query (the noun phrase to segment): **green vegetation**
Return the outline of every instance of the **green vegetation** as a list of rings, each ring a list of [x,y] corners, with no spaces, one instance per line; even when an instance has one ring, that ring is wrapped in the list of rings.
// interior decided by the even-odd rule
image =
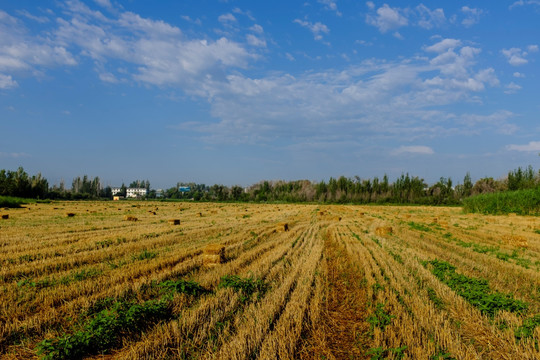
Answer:
[[[244,302],[250,299],[253,294],[258,293],[260,297],[267,289],[268,285],[264,283],[262,279],[255,278],[251,277],[247,278],[242,278],[236,275],[227,275],[222,278],[218,288],[232,288],[237,292],[241,293],[241,301]]]
[[[75,326],[70,333],[65,333],[59,337],[51,339],[46,339],[37,344],[38,353],[44,359],[50,360],[63,359],[81,359],[89,355],[106,353],[111,349],[121,345],[122,338],[139,334],[159,321],[175,318],[172,309],[172,298],[174,293],[182,293],[195,297],[210,292],[194,281],[178,279],[164,281],[158,284],[152,284],[146,288],[158,287],[162,297],[138,303],[133,300],[108,298],[99,300],[80,316],[87,318],[80,324]],[[144,288],[140,290],[144,293]]]
[[[409,222],[408,223],[409,227],[412,229],[425,232],[429,232],[433,230],[429,227],[428,226],[411,221]]]
[[[140,304],[122,301],[117,301],[110,307],[99,312],[90,319],[76,332],[64,335],[55,339],[47,339],[42,341],[37,345],[38,353],[44,359],[81,359],[87,355],[103,353],[120,344],[120,340],[123,336],[146,329],[149,325],[170,316],[171,312],[167,299],[150,300]]]
[[[532,336],[536,327],[540,326],[540,314],[537,314],[531,318],[524,320],[523,325],[522,325],[516,329],[515,333],[515,337],[519,340],[526,338],[528,338]]]
[[[371,329],[378,328],[382,330],[393,321],[391,320],[396,317],[385,310],[385,303],[377,303],[374,312],[367,318],[367,322],[371,325]]]
[[[488,284],[487,280],[483,279],[468,277],[462,274],[456,273],[456,267],[446,262],[438,260],[421,262],[426,267],[431,265],[431,271],[438,279],[444,283],[474,306],[478,308],[482,313],[492,317],[500,310],[504,310],[517,313],[524,313],[527,309],[527,304],[522,301],[514,299],[511,295],[491,291]]]
[[[540,215],[540,188],[532,189],[477,195],[463,200],[464,211],[473,213],[494,214],[502,214],[515,213],[521,215]]]
[[[22,204],[25,204],[29,202],[29,200],[21,198],[14,197],[8,196],[0,196],[0,207],[9,208],[20,208]]]
[[[390,357],[390,354],[393,354],[393,359],[402,359],[404,356],[404,352],[407,348],[407,346],[403,346],[401,347],[385,349],[381,347],[373,348],[372,348],[365,354],[367,355],[371,355],[370,360],[379,360],[386,359]]]

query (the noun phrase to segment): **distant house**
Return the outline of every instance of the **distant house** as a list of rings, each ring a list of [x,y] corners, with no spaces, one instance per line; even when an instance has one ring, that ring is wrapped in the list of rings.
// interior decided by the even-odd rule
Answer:
[[[121,192],[121,187],[112,187],[111,190],[113,196]]]
[[[127,188],[126,193],[126,198],[135,198],[142,197],[147,195],[147,189],[145,188]]]

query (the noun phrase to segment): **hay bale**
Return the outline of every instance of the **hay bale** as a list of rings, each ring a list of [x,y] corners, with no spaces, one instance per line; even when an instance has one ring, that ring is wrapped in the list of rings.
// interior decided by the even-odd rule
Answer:
[[[340,216],[336,216],[333,218],[335,221],[339,221],[337,222],[341,221],[342,218]]]
[[[289,227],[288,223],[279,223],[276,228],[276,230],[281,232],[288,231],[289,231]]]
[[[9,214],[3,214],[2,217],[2,219],[9,219]]]
[[[202,258],[204,266],[212,267],[225,262],[225,246],[218,244],[209,244],[204,248]]]
[[[196,214],[198,217],[202,217],[203,216],[201,212],[200,212]]]
[[[169,224],[174,225],[180,225],[180,219],[169,219],[168,222]]]
[[[503,241],[507,244],[517,247],[523,248],[527,248],[528,247],[528,243],[527,239],[523,236],[515,235],[507,235],[503,237]]]
[[[384,226],[386,227],[377,227],[375,231],[376,235],[381,236],[385,236],[393,233],[393,228],[389,226]]]
[[[75,213],[66,213],[66,217],[74,217],[75,215]]]
[[[134,222],[138,221],[138,218],[134,216],[130,215],[126,215],[124,218],[124,220],[129,221],[134,221]]]

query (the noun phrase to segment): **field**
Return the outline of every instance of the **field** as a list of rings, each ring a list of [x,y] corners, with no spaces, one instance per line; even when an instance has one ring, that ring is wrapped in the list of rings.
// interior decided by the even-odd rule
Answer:
[[[147,359],[540,359],[540,218],[527,216],[464,214],[460,208],[429,207],[278,205],[134,202],[56,202],[0,211],[0,246],[0,359],[46,358]],[[208,244],[225,246],[224,255],[208,254]]]

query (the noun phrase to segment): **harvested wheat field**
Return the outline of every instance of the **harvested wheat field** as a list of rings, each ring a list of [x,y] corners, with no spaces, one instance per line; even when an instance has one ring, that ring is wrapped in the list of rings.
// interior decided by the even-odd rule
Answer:
[[[460,208],[173,203],[125,202],[56,202],[9,210],[9,217],[0,222],[0,358],[5,359],[255,359],[540,359],[540,217],[465,215]]]

